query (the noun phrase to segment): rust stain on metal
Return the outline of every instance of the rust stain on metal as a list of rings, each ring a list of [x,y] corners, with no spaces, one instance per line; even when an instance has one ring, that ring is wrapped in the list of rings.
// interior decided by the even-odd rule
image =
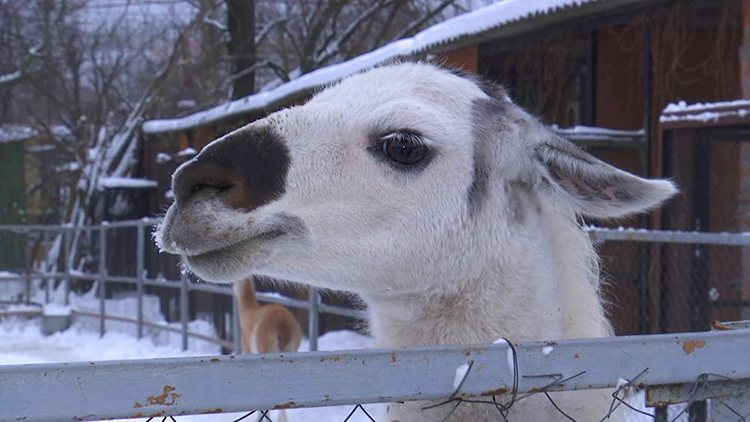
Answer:
[[[322,364],[325,360],[325,358],[321,357],[320,361]]]
[[[684,342],[682,347],[686,355],[690,355],[697,348],[702,348],[706,345],[706,341],[701,341],[695,340],[693,341],[688,341]]]
[[[716,321],[716,320],[712,322],[712,329],[715,330],[720,331],[724,331],[733,330],[733,328],[728,327],[724,325],[719,321]]]
[[[134,408],[137,408],[135,409],[143,407],[143,405],[141,403],[135,402]]]
[[[217,409],[212,409],[205,411],[201,412],[201,414],[209,414],[220,413],[224,413],[224,410],[221,408],[215,408]]]
[[[304,406],[305,405],[294,403],[295,402],[290,402],[288,403],[282,404],[274,406],[274,410],[286,409],[295,408],[303,408]]]
[[[210,361],[212,363],[219,363],[220,361],[220,359],[218,358],[211,358]]]
[[[396,363],[397,361],[397,359],[395,353],[392,353],[391,357],[392,359],[392,363]]]
[[[339,357],[337,356],[335,356],[332,358],[334,362],[339,362]]]
[[[581,356],[577,353],[575,353],[574,358],[575,359],[579,359],[580,357]]]
[[[163,394],[156,396],[151,396],[147,398],[149,405],[161,405],[170,406],[176,404],[176,399],[182,395],[173,392],[177,389],[176,388],[168,385],[166,385],[163,390]]]
[[[497,389],[485,391],[480,394],[482,396],[491,396],[507,394],[509,390],[508,389],[508,388],[503,387]]]
[[[464,349],[464,351],[463,352],[466,357],[470,357],[472,353],[479,355],[483,354],[483,351],[484,350],[476,348],[478,349]]]

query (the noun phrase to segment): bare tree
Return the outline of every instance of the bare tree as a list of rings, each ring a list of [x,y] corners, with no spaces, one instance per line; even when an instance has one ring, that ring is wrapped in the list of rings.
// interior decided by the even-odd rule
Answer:
[[[270,86],[293,79],[301,75],[330,64],[345,60],[374,49],[394,40],[412,35],[427,25],[455,12],[449,9],[457,0],[418,1],[414,0],[313,0],[258,0],[257,20],[263,24],[273,25],[273,32],[264,37],[258,45],[258,56],[262,58],[261,65],[266,68],[262,82],[279,80]]]

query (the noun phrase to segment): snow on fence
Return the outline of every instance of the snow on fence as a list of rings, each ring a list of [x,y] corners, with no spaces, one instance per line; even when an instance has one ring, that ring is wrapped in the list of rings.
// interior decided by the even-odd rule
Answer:
[[[438,400],[445,409],[446,420],[455,407],[468,402],[484,404],[498,409],[498,420],[504,420],[511,405],[531,395],[544,394],[556,408],[550,392],[599,388],[613,389],[612,408],[627,406],[625,398],[633,389],[645,387],[648,404],[655,405],[711,399],[710,417],[712,421],[744,421],[750,414],[750,366],[746,357],[750,346],[750,329],[722,325],[721,330],[709,332],[625,337],[591,340],[519,343],[499,342],[489,345],[391,349],[186,358],[0,366],[0,421],[94,420],[129,417],[166,417],[177,415],[245,411],[256,408],[263,420],[272,420],[265,409],[352,405],[352,412],[365,412],[360,404],[420,400]]]

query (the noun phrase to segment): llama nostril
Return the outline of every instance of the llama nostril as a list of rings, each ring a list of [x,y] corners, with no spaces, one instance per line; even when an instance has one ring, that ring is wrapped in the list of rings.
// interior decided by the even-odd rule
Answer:
[[[195,183],[190,190],[190,197],[202,191],[210,189],[214,191],[214,193],[220,193],[225,191],[229,189],[235,185],[229,184],[219,184],[199,183]]]

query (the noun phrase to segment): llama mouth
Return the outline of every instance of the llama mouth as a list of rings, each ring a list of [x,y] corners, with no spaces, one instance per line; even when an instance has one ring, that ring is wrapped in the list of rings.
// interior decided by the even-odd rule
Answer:
[[[190,255],[184,255],[185,259],[187,259],[189,264],[202,262],[226,259],[240,253],[253,245],[262,243],[279,238],[287,234],[285,230],[279,229],[266,231],[261,233],[231,244],[214,249],[209,250]]]

